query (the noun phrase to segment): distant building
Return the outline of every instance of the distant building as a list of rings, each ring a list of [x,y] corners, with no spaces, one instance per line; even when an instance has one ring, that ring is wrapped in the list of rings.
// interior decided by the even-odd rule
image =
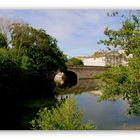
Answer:
[[[108,65],[113,66],[117,66],[124,65],[122,66],[127,65],[128,62],[126,60],[126,55],[125,57],[124,53],[120,53],[115,51],[113,52],[109,52],[105,53],[105,64]]]
[[[112,52],[105,52],[103,55],[103,56],[95,58],[93,56],[89,56],[85,57],[86,56],[82,57],[76,57],[83,61],[83,64],[89,66],[116,66],[123,65],[127,65],[128,61],[127,63],[126,58],[124,54],[125,53],[119,52],[115,52],[116,51]]]
[[[89,66],[105,66],[105,57],[101,57],[97,58],[96,59],[91,56],[82,56],[84,57],[80,56],[76,58],[78,58],[78,59],[82,60],[84,65]]]
[[[84,65],[91,66],[105,66],[106,65],[105,62],[105,57],[102,57],[94,59],[93,57],[88,57],[90,58],[83,58],[82,60]]]

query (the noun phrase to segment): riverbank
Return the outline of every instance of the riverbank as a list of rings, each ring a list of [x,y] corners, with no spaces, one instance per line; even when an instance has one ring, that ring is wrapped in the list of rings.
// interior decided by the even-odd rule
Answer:
[[[93,91],[89,91],[89,93],[94,95],[99,96],[103,95],[104,94],[100,91],[102,90],[91,90]]]

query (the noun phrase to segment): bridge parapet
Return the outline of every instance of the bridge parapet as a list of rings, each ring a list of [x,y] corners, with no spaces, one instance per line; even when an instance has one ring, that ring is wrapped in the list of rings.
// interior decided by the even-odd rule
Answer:
[[[102,66],[90,66],[76,65],[68,65],[67,68],[68,71],[71,71],[77,74],[78,79],[90,79],[94,77],[92,76],[98,75],[96,74],[104,72],[109,68]]]

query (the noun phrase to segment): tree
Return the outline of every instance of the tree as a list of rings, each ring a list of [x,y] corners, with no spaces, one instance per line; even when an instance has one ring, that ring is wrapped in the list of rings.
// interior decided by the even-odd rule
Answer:
[[[103,86],[102,84],[103,95],[100,99],[113,99],[117,96],[123,96],[123,98],[127,100],[130,105],[130,107],[128,111],[129,114],[135,113],[139,113],[140,109],[139,110],[140,100],[140,41],[139,37],[140,33],[140,22],[139,17],[135,15],[131,15],[131,18],[127,19],[122,23],[122,27],[119,30],[115,31],[108,28],[106,28],[104,34],[109,38],[106,40],[100,40],[100,43],[102,43],[108,47],[110,48],[112,46],[116,48],[117,47],[118,47],[124,50],[126,54],[127,55],[131,54],[133,56],[132,58],[128,58],[128,66],[124,67],[116,67],[105,73],[102,76]]]
[[[19,23],[13,23],[10,27],[10,34],[9,41],[11,42],[12,48],[8,48],[4,36],[0,32],[0,59],[1,71],[0,76],[4,78],[1,80],[0,90],[3,89],[3,82],[5,82],[4,87],[8,89],[10,93],[14,93],[21,94],[23,91],[23,94],[28,94],[28,97],[31,93],[36,94],[40,94],[40,92],[45,94],[47,90],[51,90],[50,93],[53,91],[54,87],[53,79],[58,69],[62,70],[60,71],[65,71],[66,67],[65,62],[66,62],[66,58],[62,51],[58,48],[56,39],[49,35],[42,29],[36,29],[27,24]],[[14,82],[10,83],[12,81],[8,78],[13,79]],[[14,79],[12,75],[16,75]]]
[[[33,43],[34,39],[33,41],[34,38],[32,38],[32,34],[31,33],[32,27],[27,24],[21,23],[12,23],[10,26],[11,39],[11,43],[13,47],[20,48],[22,47],[23,49],[23,47],[26,48],[30,47]]]
[[[8,48],[8,44],[7,39],[1,32],[0,34],[0,48]]]
[[[27,24],[16,23],[11,25],[9,33],[5,35],[1,30],[1,25],[0,28],[0,96],[1,100],[0,104],[1,106],[0,111],[1,109],[1,114],[0,118],[5,123],[1,123],[1,129],[19,128],[20,124],[19,119],[20,117],[17,116],[17,105],[21,106],[21,103],[30,99],[47,96],[54,96],[55,84],[53,78],[58,69],[65,70],[66,68],[65,64],[66,58],[62,51],[58,48],[56,40],[45,32],[44,30],[40,29],[36,29]],[[9,117],[11,112],[13,113],[12,117]],[[13,124],[15,120],[19,123]],[[9,46],[6,44],[11,43]],[[6,42],[8,37],[8,43]],[[10,110],[10,112],[8,111],[5,110]]]
[[[41,73],[46,73],[47,77],[55,71],[59,68],[64,71],[66,68],[65,64],[66,60],[66,58],[62,51],[58,48],[56,39],[47,34],[46,33],[44,30],[40,29],[36,29],[27,24],[15,23],[11,25],[11,35],[12,41],[11,39],[12,46],[17,48],[19,51],[18,50],[18,55],[22,55],[24,54],[28,56],[31,64],[31,68]],[[22,54],[19,54],[20,53]]]
[[[140,40],[139,41],[140,29],[140,22],[137,16],[133,15],[132,15],[130,19],[126,19],[122,24],[122,26],[118,31],[112,30],[108,28],[105,29],[104,34],[109,38],[105,40],[100,40],[99,43],[106,45],[108,49],[111,49],[111,47],[118,48],[116,47],[123,49],[121,50],[125,50],[126,55],[133,54],[133,50],[136,48],[139,48]]]
[[[74,58],[69,59],[67,63],[65,64],[70,65],[83,65],[83,61],[77,58],[73,57]]]

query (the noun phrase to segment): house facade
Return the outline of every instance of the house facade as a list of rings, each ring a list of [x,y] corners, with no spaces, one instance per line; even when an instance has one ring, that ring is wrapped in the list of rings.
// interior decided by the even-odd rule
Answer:
[[[102,55],[104,56],[94,58],[93,56],[83,57],[76,57],[81,60],[82,60],[84,65],[89,66],[118,66],[123,65],[123,66],[127,65],[128,61],[127,63],[126,58],[123,53],[115,52],[107,52]]]

